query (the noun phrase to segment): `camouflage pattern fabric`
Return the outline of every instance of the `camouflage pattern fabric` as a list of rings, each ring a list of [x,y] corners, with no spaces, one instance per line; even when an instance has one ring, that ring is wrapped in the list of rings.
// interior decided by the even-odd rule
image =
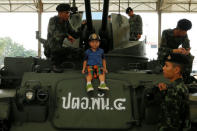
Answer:
[[[172,54],[172,50],[174,49],[177,49],[181,44],[184,49],[190,48],[190,42],[187,35],[183,37],[175,37],[173,33],[174,29],[166,29],[168,30],[164,30],[162,34],[161,42],[160,47],[158,51],[158,60],[163,61],[165,57],[169,55],[171,52]]]
[[[52,51],[53,50],[54,50],[62,48],[63,40],[70,35],[74,37],[74,38],[78,38],[80,36],[81,28],[79,27],[77,32],[74,30],[69,22],[70,21],[60,21],[59,17],[57,16],[53,16],[55,17],[50,18],[48,26],[48,33],[47,37],[48,45]]]
[[[138,34],[142,34],[143,33],[142,30],[142,19],[140,15],[135,15],[135,13],[132,17],[131,16],[129,20],[130,28],[130,40],[138,40],[137,36]]]
[[[50,18],[48,26],[48,28],[47,43],[45,49],[49,50],[50,48],[50,52],[52,60],[53,62],[58,64],[62,63],[62,62],[65,58],[71,54],[75,53],[76,56],[76,50],[79,50],[77,49],[65,47],[68,49],[66,49],[63,47],[62,46],[64,39],[68,37],[68,35],[70,35],[75,38],[78,38],[80,35],[82,28],[83,27],[79,27],[77,31],[74,30],[69,22],[70,21],[61,21],[59,17],[57,16],[53,16],[55,17]],[[81,50],[80,52],[82,52]]]
[[[166,29],[168,30],[164,30],[162,34],[161,42],[160,47],[158,50],[158,60],[159,60],[161,65],[164,65],[165,60],[164,62],[165,57],[167,57],[171,52],[172,54],[172,50],[175,49],[179,48],[179,46],[183,46],[181,47],[186,49],[189,48],[190,48],[190,42],[187,35],[183,37],[175,37],[173,33],[174,29]],[[189,83],[189,79],[188,79],[190,76],[190,74],[192,70],[192,66],[194,58],[195,57],[191,55],[190,53],[187,57],[189,61],[188,65],[185,66],[185,71],[183,72],[183,76],[185,83]]]
[[[190,127],[189,110],[189,92],[187,88],[184,84],[182,79],[178,79],[169,85],[167,90],[162,92],[164,95],[161,105],[161,109],[162,111],[161,116],[161,120],[159,126],[158,131],[182,131],[182,130]]]

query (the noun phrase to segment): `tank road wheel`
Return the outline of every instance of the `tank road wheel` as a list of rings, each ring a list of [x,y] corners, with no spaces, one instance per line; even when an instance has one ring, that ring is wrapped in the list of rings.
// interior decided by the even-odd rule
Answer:
[[[8,120],[0,120],[0,131],[9,131],[10,124],[9,124]]]

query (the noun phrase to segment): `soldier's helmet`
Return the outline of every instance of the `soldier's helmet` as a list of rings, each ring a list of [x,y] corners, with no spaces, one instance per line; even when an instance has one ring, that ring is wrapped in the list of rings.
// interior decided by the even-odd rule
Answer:
[[[94,33],[90,35],[88,40],[90,41],[95,40],[100,41],[100,36],[98,34]]]
[[[190,20],[184,19],[182,19],[178,21],[177,26],[178,29],[186,31],[190,30],[192,28],[192,24]]]
[[[70,11],[71,9],[70,5],[68,4],[60,4],[56,7],[56,11],[59,12],[66,11]]]
[[[127,14],[131,11],[132,11],[134,10],[130,7],[129,6],[126,10],[126,14]]]

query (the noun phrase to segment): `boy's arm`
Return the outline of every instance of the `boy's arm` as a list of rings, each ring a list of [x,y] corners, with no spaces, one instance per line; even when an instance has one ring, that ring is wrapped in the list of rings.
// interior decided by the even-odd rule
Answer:
[[[106,69],[106,60],[104,59],[102,59],[103,67],[104,68]]]
[[[106,60],[104,55],[104,51],[102,49],[102,56],[101,54],[103,67],[103,72],[105,73],[109,72],[107,70],[106,64]]]
[[[87,63],[87,60],[84,60],[83,65],[82,74],[86,73],[85,72],[86,67]]]
[[[106,60],[104,59],[102,59],[103,66],[103,70],[106,74],[108,72],[107,69],[106,64]]]

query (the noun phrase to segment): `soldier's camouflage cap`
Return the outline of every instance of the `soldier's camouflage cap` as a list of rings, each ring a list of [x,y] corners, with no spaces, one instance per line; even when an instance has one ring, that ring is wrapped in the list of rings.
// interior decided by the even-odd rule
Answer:
[[[69,4],[60,4],[56,7],[56,11],[60,12],[65,11],[70,11],[70,9],[71,9]]]
[[[132,11],[134,10],[130,7],[129,6],[126,10],[126,14],[127,14],[131,11]]]
[[[172,53],[166,57],[165,61],[167,61],[178,64],[184,65],[189,63],[187,56],[186,56],[182,54],[176,53]]]
[[[100,40],[100,36],[95,33],[94,33],[90,35],[88,40],[90,41],[95,40],[101,41]]]

